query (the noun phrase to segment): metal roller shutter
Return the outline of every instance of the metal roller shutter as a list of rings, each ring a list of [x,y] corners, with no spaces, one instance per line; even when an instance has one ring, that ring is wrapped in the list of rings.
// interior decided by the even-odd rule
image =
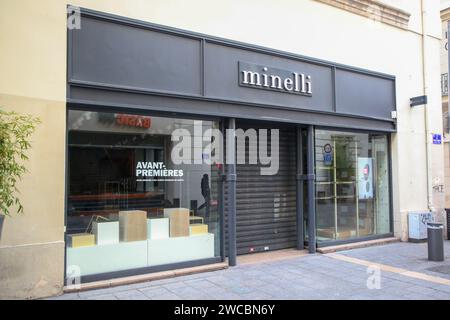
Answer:
[[[260,174],[261,165],[238,164],[236,168],[237,173],[236,190],[237,254],[242,254],[295,247],[296,243],[296,140],[295,129],[268,126],[239,124],[239,127],[245,130],[251,127],[257,129],[263,128],[280,130],[279,153],[280,158],[278,174],[269,176]],[[248,144],[246,150],[246,159],[248,159]]]

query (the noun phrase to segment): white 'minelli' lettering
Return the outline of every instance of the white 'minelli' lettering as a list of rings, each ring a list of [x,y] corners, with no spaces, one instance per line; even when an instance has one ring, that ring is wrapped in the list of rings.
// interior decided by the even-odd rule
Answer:
[[[283,76],[279,73],[286,73],[276,69],[272,69],[271,73],[269,68],[265,66],[261,68],[262,72],[246,70],[241,70],[241,83],[248,86],[254,86],[256,87],[279,90],[306,95],[312,95],[312,77],[303,73],[292,72],[289,76]]]
[[[271,80],[271,86],[269,87],[273,88],[282,89],[281,82],[282,81],[280,77],[278,76],[272,75],[270,76]]]
[[[284,81],[284,89],[288,91],[292,91],[293,87],[293,80],[290,78],[285,78]]]
[[[261,86],[260,78],[260,74],[256,72],[248,71],[244,71],[246,70],[242,71],[243,75],[243,83],[246,84]]]

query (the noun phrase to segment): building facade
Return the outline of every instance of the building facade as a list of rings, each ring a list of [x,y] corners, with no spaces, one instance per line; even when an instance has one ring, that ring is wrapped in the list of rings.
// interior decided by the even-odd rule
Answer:
[[[441,101],[439,55],[441,36],[438,1],[391,1],[389,5],[374,0],[340,1],[231,2],[130,1],[125,4],[108,1],[50,1],[3,1],[0,22],[3,31],[1,57],[0,107],[38,116],[43,121],[34,136],[27,174],[20,185],[25,214],[6,219],[0,245],[0,297],[31,298],[60,294],[66,285],[224,261],[234,266],[237,255],[288,248],[308,249],[311,253],[321,246],[393,236],[408,240],[407,212],[432,211],[438,221],[443,221],[445,207]],[[411,97],[427,96],[425,104],[411,106]]]
[[[443,121],[444,139],[444,156],[445,178],[445,186],[449,186],[450,180],[450,158],[449,151],[450,153],[449,144],[449,124],[448,101],[448,31],[448,23],[450,19],[450,9],[448,6],[450,3],[442,2],[441,6],[442,34],[441,53],[441,82],[442,104]],[[450,209],[450,195],[447,187],[445,189],[445,207]]]

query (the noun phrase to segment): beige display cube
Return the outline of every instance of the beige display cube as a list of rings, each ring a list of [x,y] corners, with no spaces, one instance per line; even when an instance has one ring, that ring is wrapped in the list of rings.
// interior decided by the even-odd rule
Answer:
[[[119,211],[119,235],[120,241],[124,242],[146,240],[147,238],[147,215],[146,211],[136,210],[131,210],[127,211]]]
[[[170,237],[184,237],[189,236],[189,227],[190,223],[189,216],[189,209],[183,208],[165,208],[164,211],[164,216],[169,218],[169,231]]]

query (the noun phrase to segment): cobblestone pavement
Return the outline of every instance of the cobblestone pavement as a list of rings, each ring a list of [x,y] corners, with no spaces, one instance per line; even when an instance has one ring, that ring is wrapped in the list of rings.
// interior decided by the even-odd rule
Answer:
[[[445,248],[447,259],[443,262],[427,262],[427,244],[398,243],[339,252],[335,255],[331,254],[327,255],[316,254],[282,260],[241,265],[228,269],[148,282],[75,293],[70,293],[51,299],[149,299],[153,300],[164,299],[233,299],[237,300],[282,299],[432,299],[450,299],[450,241],[446,241]],[[379,272],[370,263],[376,263],[394,267],[391,272],[381,268],[379,282],[376,277]],[[364,261],[366,265],[347,260]]]

